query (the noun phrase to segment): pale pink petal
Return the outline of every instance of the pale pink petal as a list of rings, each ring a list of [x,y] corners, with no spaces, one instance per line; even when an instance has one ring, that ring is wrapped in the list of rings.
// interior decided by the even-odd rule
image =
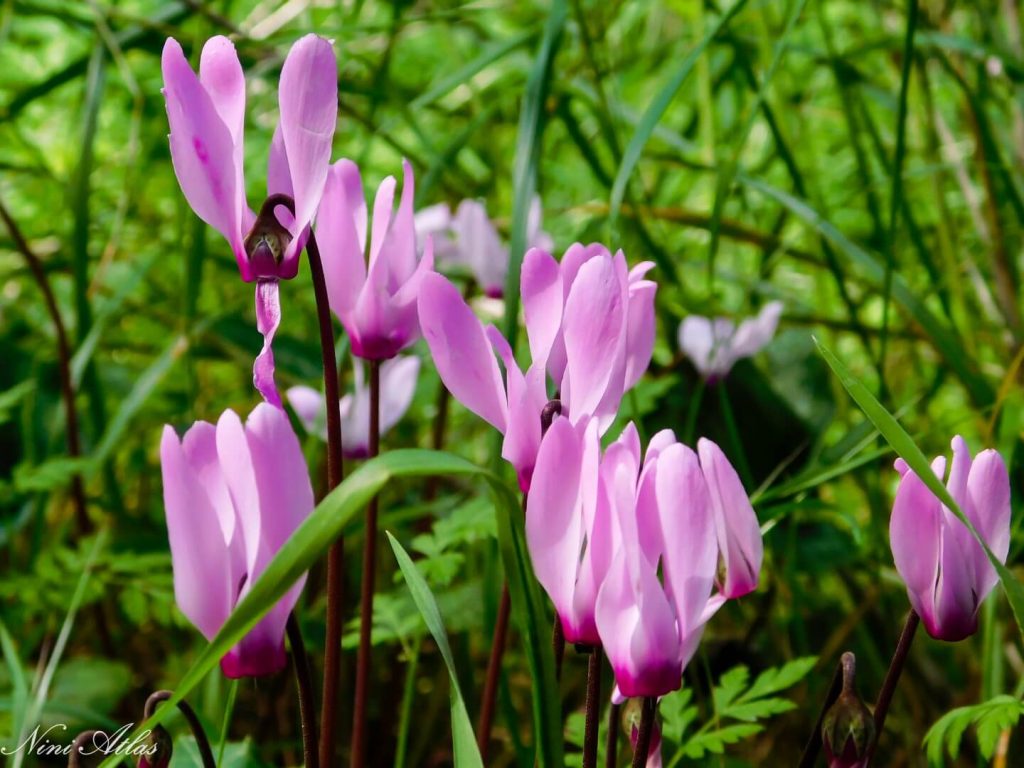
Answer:
[[[754,355],[770,342],[776,331],[783,308],[782,302],[774,301],[764,305],[756,317],[744,320],[736,330],[731,342],[732,352],[735,359]]]
[[[502,457],[515,467],[521,491],[526,492],[530,489],[531,477],[541,437],[540,417],[547,400],[545,389],[545,371],[542,365],[532,365],[524,376],[513,360],[511,366],[506,368],[508,419],[502,450]]]
[[[739,476],[719,447],[709,440],[702,438],[698,442],[698,451],[701,467],[708,489],[715,521],[719,548],[725,569],[725,580],[721,587],[722,593],[729,599],[740,597],[757,588],[763,555],[763,543],[758,521]]]
[[[253,364],[253,384],[268,403],[281,408],[281,402],[274,380],[275,367],[272,346],[273,340],[280,322],[281,313],[279,295],[279,282],[275,279],[258,279],[256,287],[256,302],[257,330],[264,336],[263,347]]]
[[[218,459],[237,517],[239,529],[245,552],[245,574],[251,574],[261,557],[262,535],[262,519],[260,507],[260,496],[245,428],[235,411],[225,410],[216,424],[216,447]]]
[[[548,253],[537,249],[530,249],[525,255],[521,269],[521,292],[524,316],[529,340],[532,361],[546,365],[552,346],[562,326],[563,289],[558,262]]]
[[[420,359],[414,356],[405,356],[388,360],[381,365],[380,376],[381,395],[380,418],[381,434],[386,433],[400,421],[412,403],[420,367]]]
[[[630,273],[627,326],[625,389],[631,389],[646,371],[649,365],[654,346],[656,331],[654,301],[657,285],[650,280],[635,279],[634,275],[640,267],[647,267],[650,263],[646,262],[633,269]]]
[[[1010,487],[1007,469],[1000,454],[996,451],[989,449],[978,454],[971,467],[967,490],[968,508],[973,523],[997,559],[1005,563],[1009,551],[1011,507],[1010,500]],[[985,597],[998,580],[997,574],[981,550],[975,555],[975,578],[979,601]]]
[[[540,445],[533,474],[526,512],[526,538],[535,575],[551,599],[564,624],[572,614],[574,593],[583,539],[580,487],[583,452],[581,437],[565,417],[556,417]]]
[[[674,601],[681,635],[688,635],[700,626],[713,588],[718,559],[718,547],[712,502],[697,454],[683,444],[675,443],[661,450],[657,457],[657,513],[663,544],[663,566],[666,583]]]
[[[502,244],[496,229],[487,214],[484,205],[475,200],[467,199],[459,203],[452,225],[452,230],[455,237],[455,246],[460,255],[457,260],[470,266],[478,283],[486,295],[499,298],[503,292],[508,266],[508,253]]]
[[[566,375],[571,393],[569,416],[574,421],[584,414],[606,417],[609,399],[618,404],[624,382],[625,312],[623,287],[614,264],[608,259],[594,258],[580,268],[567,298],[563,318],[562,330],[567,358]]]
[[[934,597],[939,568],[942,513],[940,502],[913,472],[907,471],[902,477],[895,496],[890,524],[890,543],[897,571],[905,583],[912,606],[922,617],[934,620]],[[945,469],[945,460],[940,457],[932,466],[940,478]]]
[[[363,250],[365,242],[366,206],[358,167],[349,160],[341,159],[330,168],[321,203],[321,213],[317,222],[316,235],[321,254],[331,309],[342,320],[354,310],[360,292],[366,280],[366,264]]]
[[[508,414],[507,402],[499,368],[481,324],[456,288],[444,277],[435,273],[425,276],[421,284],[418,304],[419,322],[441,380],[458,401],[503,433],[506,429]]]
[[[217,463],[214,429],[210,424],[199,422],[191,428],[187,437],[189,444],[187,452],[171,426],[164,427],[160,450],[164,501],[172,561],[176,602],[182,612],[209,641],[214,637],[232,610],[237,585],[232,582],[232,566],[228,544],[219,517],[226,512],[214,501],[223,498],[223,481]],[[226,513],[233,518],[234,513],[229,503]]]
[[[219,231],[227,240],[235,255],[243,279],[248,281],[253,279],[243,244],[242,222],[245,205],[244,187],[238,182],[241,177],[232,130],[223,120],[211,98],[188,63],[179,44],[172,37],[165,42],[162,57],[163,89],[170,128],[169,140],[173,166],[181,188],[191,207],[202,220]]]
[[[296,385],[286,390],[286,397],[293,410],[307,433],[314,434],[326,440],[326,412],[324,395],[319,391],[311,387],[303,385]]]
[[[301,230],[311,222],[319,204],[328,172],[333,138],[337,120],[337,63],[331,43],[318,36],[309,33],[293,45],[282,67],[279,88],[280,124],[294,192],[296,229]]]

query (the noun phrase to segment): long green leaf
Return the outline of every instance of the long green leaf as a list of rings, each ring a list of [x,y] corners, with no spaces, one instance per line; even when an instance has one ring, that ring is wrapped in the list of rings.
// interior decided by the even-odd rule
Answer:
[[[686,56],[659,91],[641,118],[622,158],[611,193],[609,216],[609,226],[614,230],[629,179],[639,160],[648,141],[674,97],[687,78],[705,49],[746,4],[747,0],[738,0],[717,21],[693,50]]]
[[[437,603],[427,584],[406,552],[390,532],[385,532],[412,597],[439,649],[449,674],[454,766],[484,766],[474,735],[473,729],[459,685],[454,660]]]
[[[507,508],[515,506],[515,496],[510,488],[498,478],[466,460],[448,453],[412,449],[393,451],[365,463],[349,476],[322,501],[280,550],[229,617],[213,640],[209,643],[175,687],[173,697],[150,718],[136,728],[136,733],[159,724],[178,702],[188,696],[217,665],[222,657],[248,633],[304,572],[324,555],[333,541],[359,519],[366,504],[388,484],[399,478],[433,475],[475,476],[486,480],[496,495]],[[124,756],[112,755],[101,764],[106,768],[119,764]],[[509,581],[515,605],[519,586]]]
[[[836,374],[847,391],[893,449],[946,507],[962,521],[982,547],[988,559],[997,572],[1001,584],[1009,602],[1020,632],[1024,637],[1024,587],[994,554],[973,524],[964,514],[941,481],[933,472],[927,459],[898,421],[887,411],[869,391],[827,347],[815,338],[818,349],[828,364]]]
[[[897,274],[893,274],[892,296],[926,332],[936,348],[967,388],[973,401],[979,406],[985,406],[994,401],[994,391],[966,354],[955,332],[930,311],[918,294]],[[876,257],[850,240],[804,201],[759,180],[739,175],[744,184],[775,200],[811,227],[853,261],[877,287],[882,287],[885,279],[885,267]]]

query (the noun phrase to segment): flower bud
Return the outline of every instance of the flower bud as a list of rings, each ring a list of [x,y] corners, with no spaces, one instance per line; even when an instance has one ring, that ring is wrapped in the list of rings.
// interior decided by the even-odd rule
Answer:
[[[173,742],[171,737],[164,727],[157,725],[150,734],[145,754],[140,757],[137,768],[167,768],[170,764],[173,748]]]
[[[875,740],[875,726],[873,715],[855,692],[855,656],[847,651],[842,658],[843,688],[838,698],[826,713],[822,725],[823,745],[830,768],[866,768],[869,754]]]

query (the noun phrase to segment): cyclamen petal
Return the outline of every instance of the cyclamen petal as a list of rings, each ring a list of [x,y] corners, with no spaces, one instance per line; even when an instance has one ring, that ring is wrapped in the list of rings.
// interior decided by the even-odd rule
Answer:
[[[716,527],[719,549],[725,569],[725,577],[721,587],[722,594],[729,599],[741,597],[757,588],[763,555],[763,542],[758,521],[738,474],[719,447],[709,440],[703,438],[698,441],[698,451],[702,473],[707,484]]]
[[[161,465],[177,602],[185,614],[207,638],[211,639],[284,543],[313,509],[313,494],[302,452],[284,411],[264,403],[255,408],[245,425],[231,410],[224,413],[216,426],[201,422],[192,426],[180,443],[172,428],[166,426],[161,444]],[[263,619],[221,660],[222,670],[230,677],[271,674],[285,667],[284,636],[285,620],[297,601],[305,576],[301,577]]]
[[[783,307],[782,302],[774,301],[765,305],[756,317],[746,319],[737,326],[732,320],[723,317],[709,318],[693,315],[684,319],[679,328],[678,341],[681,350],[691,361],[700,374],[708,381],[713,383],[725,377],[738,360],[754,355],[770,342],[776,330]]]
[[[442,382],[462,404],[503,433],[507,428],[508,407],[503,383],[496,359],[480,322],[454,285],[438,273],[424,276],[421,286],[418,307],[420,325]]]
[[[254,362],[253,371],[253,384],[268,403],[280,408],[281,402],[274,379],[275,367],[272,346],[273,340],[280,323],[281,314],[279,294],[279,282],[275,279],[259,279],[256,286],[256,307],[257,329],[264,337],[262,350]]]

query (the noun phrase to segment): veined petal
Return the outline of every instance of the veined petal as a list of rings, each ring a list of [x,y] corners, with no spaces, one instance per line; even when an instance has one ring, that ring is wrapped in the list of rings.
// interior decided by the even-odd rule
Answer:
[[[418,309],[421,330],[430,350],[442,382],[460,403],[504,433],[507,425],[508,409],[505,391],[498,366],[481,324],[456,288],[444,276],[434,273],[424,276],[420,289]]]
[[[264,338],[262,350],[255,360],[253,368],[253,384],[268,403],[281,409],[281,402],[274,379],[275,368],[272,345],[281,316],[278,279],[258,279],[256,285],[256,306],[257,328]]]
[[[360,292],[366,281],[366,264],[363,252],[366,235],[366,206],[358,167],[351,161],[342,158],[329,169],[321,204],[322,215],[318,217],[316,233],[321,254],[331,309],[341,320],[354,310]]]
[[[597,415],[599,407],[609,394],[618,396],[613,398],[616,402],[621,396],[624,381],[625,311],[623,292],[614,264],[609,259],[595,258],[581,266],[567,298],[563,316],[562,329],[567,358],[566,375],[572,400],[568,403],[570,420],[576,420],[583,415]]]
[[[282,68],[279,87],[279,97],[281,133],[288,161],[295,202],[296,237],[312,220],[319,204],[327,176],[334,133],[337,120],[337,64],[333,48],[327,40],[309,33],[293,45]]]
[[[189,204],[202,220],[219,231],[227,240],[235,255],[243,279],[248,281],[253,279],[243,244],[242,222],[245,205],[244,187],[240,184],[241,172],[231,128],[225,123],[208,93],[188,63],[179,44],[172,37],[165,42],[162,57],[163,89],[170,128],[169,138],[172,161],[179,184]]]
[[[657,458],[656,490],[658,519],[663,540],[663,568],[676,610],[681,636],[695,631],[703,622],[702,618],[713,588],[718,558],[718,548],[712,502],[697,454],[683,444],[675,443],[659,451]]]
[[[934,617],[934,598],[940,559],[942,512],[940,502],[912,471],[906,471],[902,477],[895,496],[890,524],[890,543],[897,571],[905,583],[912,606],[923,618],[929,616]],[[931,465],[941,479],[945,466],[945,460],[940,457]]]
[[[521,293],[532,361],[546,366],[552,346],[561,329],[563,304],[563,287],[558,263],[549,253],[533,248],[526,253],[521,268]]]
[[[1007,469],[1000,454],[994,450],[990,449],[981,452],[976,456],[970,470],[967,487],[967,513],[997,559],[1005,563],[1009,551],[1011,510],[1009,479]],[[975,579],[979,602],[983,600],[999,578],[979,546],[975,555]]]
[[[542,441],[537,455],[526,512],[526,536],[535,575],[551,599],[564,625],[571,614],[583,539],[580,487],[583,453],[582,439],[566,417],[556,417]]]
[[[649,264],[645,262],[631,270],[628,297],[626,356],[625,390],[631,389],[646,371],[650,363],[654,345],[656,332],[654,301],[657,287],[654,282],[647,280],[634,280],[633,276],[639,267]]]
[[[701,467],[708,489],[715,521],[719,549],[725,565],[725,582],[720,586],[724,596],[731,599],[741,597],[757,588],[763,555],[763,544],[758,521],[739,476],[719,447],[707,439],[701,438],[698,442],[698,451]]]
[[[234,512],[229,500],[224,508],[224,483],[217,460],[213,425],[199,421],[189,430],[187,451],[179,441],[172,427],[165,426],[160,447],[163,492],[174,577],[175,599],[182,612],[209,641],[214,637],[233,608],[236,585],[232,581],[231,555],[220,518],[227,514],[234,525]]]

